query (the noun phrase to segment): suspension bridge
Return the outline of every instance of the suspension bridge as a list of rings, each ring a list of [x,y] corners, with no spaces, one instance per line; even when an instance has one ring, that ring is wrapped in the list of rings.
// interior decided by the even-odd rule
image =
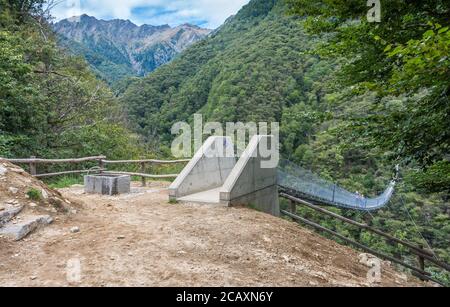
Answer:
[[[315,174],[287,160],[281,160],[277,167],[265,168],[261,166],[266,157],[261,156],[260,150],[261,144],[265,146],[272,141],[272,136],[254,136],[237,161],[234,155],[235,147],[229,137],[211,137],[204,144],[171,186],[171,200],[174,201],[232,205],[246,205],[251,204],[268,213],[279,215],[278,193],[283,193],[318,204],[363,211],[372,211],[380,209],[386,206],[394,194],[396,182],[395,178],[390,182],[383,194],[373,198],[368,198],[359,193],[353,193],[335,184],[321,178]]]
[[[278,183],[280,191],[315,203],[349,209],[365,211],[372,211],[380,209],[386,206],[392,198],[395,189],[397,176],[390,182],[384,193],[375,198],[367,198],[359,193],[354,193],[342,188],[336,184],[323,179],[312,172],[293,163],[287,160],[281,160],[277,171],[278,177]]]

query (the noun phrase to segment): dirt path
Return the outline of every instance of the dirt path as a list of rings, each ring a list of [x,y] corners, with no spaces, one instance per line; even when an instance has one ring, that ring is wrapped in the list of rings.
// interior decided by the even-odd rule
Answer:
[[[300,228],[297,224],[244,208],[227,208],[192,205],[168,204],[166,183],[152,183],[148,188],[133,187],[133,194],[115,197],[104,197],[83,194],[81,186],[60,191],[64,197],[83,202],[77,214],[56,219],[55,223],[31,235],[22,242],[10,242],[0,238],[0,286],[7,286],[242,286],[369,286],[366,276],[369,268],[357,262],[358,254],[354,251]],[[406,276],[397,273],[387,266],[383,266],[381,286],[418,285],[405,281]],[[81,263],[81,283],[68,283],[66,276],[66,265],[72,259]],[[81,230],[77,233],[71,233],[70,229],[76,226]]]

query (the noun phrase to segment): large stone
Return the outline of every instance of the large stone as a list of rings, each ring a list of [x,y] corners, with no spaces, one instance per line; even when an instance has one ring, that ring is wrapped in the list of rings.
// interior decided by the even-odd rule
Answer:
[[[0,176],[4,176],[8,171],[7,168],[6,168],[2,166],[0,166]]]
[[[46,190],[45,189],[41,189],[41,194],[44,199],[48,199],[49,197],[49,196]]]
[[[11,194],[15,194],[14,195],[18,193],[19,189],[15,187],[9,187],[8,190]]]
[[[76,233],[80,232],[80,228],[77,226],[75,226],[71,228],[70,231],[72,233]]]
[[[125,194],[130,192],[131,180],[131,176],[121,175],[89,175],[84,177],[85,189],[85,193],[90,193],[106,195],[110,195]]]
[[[360,263],[370,268],[373,267],[374,262],[375,263],[382,263],[382,260],[371,254],[366,253],[362,253],[358,255],[359,264]]]
[[[24,206],[22,205],[20,206],[3,206],[4,210],[0,210],[0,227],[1,227],[7,223],[19,213],[21,212]]]
[[[22,168],[16,167],[14,168],[10,168],[10,171],[13,172],[21,174],[24,174],[25,172]]]
[[[25,219],[27,220],[14,224],[10,223],[6,225],[0,229],[0,235],[3,235],[13,240],[18,241],[22,239],[35,230],[41,226],[44,226],[52,223],[54,219],[49,216],[32,216]]]

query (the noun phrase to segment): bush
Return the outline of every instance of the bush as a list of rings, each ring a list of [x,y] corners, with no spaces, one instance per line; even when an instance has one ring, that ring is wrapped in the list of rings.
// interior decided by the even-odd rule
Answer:
[[[27,194],[31,200],[38,201],[40,201],[42,199],[42,195],[41,191],[38,190],[34,188],[31,188],[27,193]]]

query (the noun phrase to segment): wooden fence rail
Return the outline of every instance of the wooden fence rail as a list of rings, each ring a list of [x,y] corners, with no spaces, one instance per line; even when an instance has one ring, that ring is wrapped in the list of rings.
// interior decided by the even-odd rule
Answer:
[[[283,210],[280,212],[283,214],[312,227],[328,233],[379,257],[386,259],[401,265],[413,271],[420,278],[424,280],[430,280],[437,282],[436,280],[430,278],[428,273],[425,270],[425,260],[426,260],[443,269],[450,272],[450,265],[437,259],[433,253],[420,246],[416,246],[408,242],[399,239],[372,227],[366,224],[360,223],[347,218],[308,202],[285,193],[280,193],[280,196],[290,201],[290,212]],[[410,252],[418,257],[419,268],[414,267],[402,261],[391,256],[380,253],[368,247],[347,238],[337,233],[322,226],[297,215],[296,214],[296,207],[299,205],[305,206],[316,211],[332,217],[365,230],[376,234],[390,241],[402,245],[410,250]]]
[[[53,164],[70,163],[74,164],[75,163],[80,163],[85,162],[103,160],[107,158],[104,156],[95,156],[93,157],[78,158],[72,159],[44,159],[33,157],[32,157],[28,159],[4,159],[7,161],[12,163],[23,164]]]
[[[179,174],[170,174],[154,175],[146,173],[147,166],[152,164],[163,165],[181,164],[189,162],[189,159],[177,160],[160,160],[152,159],[130,160],[106,160],[107,156],[99,155],[101,156],[96,156],[80,158],[62,159],[47,159],[37,158],[33,156],[27,159],[5,159],[6,161],[17,164],[28,164],[29,168],[30,174],[38,178],[45,178],[73,174],[97,173],[115,175],[127,175],[141,177],[143,186],[146,186],[146,178],[158,179],[169,178],[176,178]],[[83,170],[64,171],[60,172],[41,174],[37,173],[37,166],[40,164],[75,164],[82,163],[85,162],[97,162],[98,166],[91,169]],[[109,164],[113,165],[122,164],[140,164],[140,172],[109,171],[104,167]]]
[[[139,164],[143,163],[160,164],[176,164],[185,163],[190,161],[189,159],[179,160],[159,160],[149,159],[147,160],[113,160],[115,161],[108,160],[104,160],[102,161],[106,164],[132,164],[134,163]]]

